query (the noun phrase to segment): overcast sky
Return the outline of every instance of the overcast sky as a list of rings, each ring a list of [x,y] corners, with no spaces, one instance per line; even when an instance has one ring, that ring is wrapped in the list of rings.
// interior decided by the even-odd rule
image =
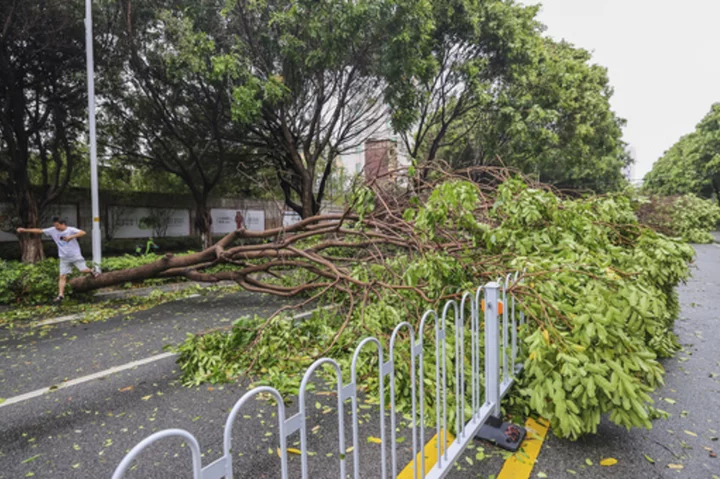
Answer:
[[[519,0],[527,5],[542,4],[539,20],[547,26],[546,34],[557,40],[564,39],[593,53],[593,61],[608,68],[610,81],[615,91],[612,101],[613,110],[628,121],[623,138],[634,148],[637,160],[633,176],[641,179],[658,158],[684,134],[691,132],[715,102],[720,102],[720,0]]]

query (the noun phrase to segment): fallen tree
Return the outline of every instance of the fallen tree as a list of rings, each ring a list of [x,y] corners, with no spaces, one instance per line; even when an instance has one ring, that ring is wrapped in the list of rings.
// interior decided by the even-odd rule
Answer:
[[[332,287],[337,288],[352,285],[366,288],[372,286],[351,277],[350,265],[366,262],[382,264],[387,247],[408,253],[421,254],[436,250],[460,251],[469,245],[470,239],[457,237],[452,230],[436,232],[436,241],[428,242],[413,223],[404,219],[403,214],[412,201],[416,202],[433,191],[433,183],[425,182],[419,195],[397,189],[395,182],[389,182],[387,178],[397,176],[398,172],[392,172],[363,188],[344,214],[321,214],[300,221],[290,226],[256,232],[240,229],[228,234],[212,246],[198,253],[179,256],[167,254],[156,261],[130,269],[106,273],[96,278],[90,276],[76,277],[69,282],[74,292],[81,293],[129,282],[139,282],[153,278],[183,277],[195,281],[207,282],[234,281],[247,290],[289,297],[309,291]],[[488,191],[508,177],[509,171],[500,168],[470,169],[463,175],[453,175],[437,170],[438,177],[445,179],[477,177],[481,170],[487,185],[478,189]],[[290,287],[267,280],[290,270],[302,270],[314,276],[313,280]],[[401,286],[381,282],[378,286],[386,288],[404,288]],[[250,241],[246,244],[236,245],[239,240]],[[416,291],[422,295],[421,284]]]
[[[102,278],[78,280],[73,286],[86,290],[129,278],[180,276],[207,281],[232,279],[250,290],[286,296],[304,295],[304,303],[314,300],[340,306],[343,313],[323,311],[298,324],[281,317],[238,319],[229,330],[191,336],[177,348],[184,384],[230,381],[247,374],[292,395],[305,368],[318,357],[330,356],[346,366],[359,339],[370,334],[386,342],[395,324],[408,319],[416,326],[422,313],[482,284],[511,272],[522,272],[507,291],[526,315],[521,355],[526,365],[519,387],[504,405],[526,414],[538,414],[549,419],[556,435],[573,439],[595,431],[602,415],[625,427],[651,427],[651,418],[664,414],[652,406],[651,393],[661,385],[664,371],[657,359],[670,356],[679,348],[672,329],[679,307],[674,287],[688,276],[688,263],[693,257],[692,247],[638,224],[630,199],[621,195],[574,199],[561,197],[543,185],[530,185],[503,169],[484,169],[451,174],[435,170],[417,191],[397,187],[398,182],[379,181],[359,190],[345,214],[311,217],[291,227],[260,233],[236,231],[208,250],[185,257],[166,257],[155,263]],[[409,376],[399,363],[396,376],[399,408],[409,407]],[[358,373],[367,380],[369,394],[377,394],[373,362],[364,363]],[[435,416],[434,398],[426,396],[426,422],[431,425]],[[434,343],[427,340],[426,371],[434,369]],[[448,376],[448,402],[453,401],[454,375]],[[237,239],[265,240],[257,244],[234,245]],[[453,344],[448,345],[448,361],[455,361]],[[455,324],[450,323],[447,337],[453,342]]]

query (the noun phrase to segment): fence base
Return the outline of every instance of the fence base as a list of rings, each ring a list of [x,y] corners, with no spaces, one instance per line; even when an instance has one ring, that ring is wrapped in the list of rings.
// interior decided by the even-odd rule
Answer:
[[[484,440],[492,443],[503,449],[513,452],[517,451],[526,435],[526,428],[502,421],[500,417],[490,416],[485,424],[481,428],[475,438],[479,440]]]

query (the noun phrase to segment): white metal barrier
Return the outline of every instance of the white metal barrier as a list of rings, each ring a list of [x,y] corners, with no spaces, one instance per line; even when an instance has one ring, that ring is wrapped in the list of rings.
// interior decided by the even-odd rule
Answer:
[[[518,279],[518,273],[480,287],[473,293],[464,293],[460,303],[448,300],[440,318],[434,310],[427,311],[422,318],[417,332],[408,321],[397,325],[391,336],[387,361],[380,341],[372,337],[364,339],[356,348],[352,361],[350,382],[343,385],[341,367],[335,360],[328,358],[317,359],[306,371],[299,389],[299,412],[287,418],[282,396],[275,388],[264,386],[248,391],[235,405],[228,416],[224,430],[223,456],[205,467],[201,465],[200,447],[196,438],[186,430],[174,429],[159,431],[140,442],[126,455],[114,472],[112,479],[121,479],[141,452],[152,443],[170,437],[181,437],[189,441],[194,479],[229,479],[234,477],[231,450],[233,425],[240,411],[249,400],[260,394],[270,395],[277,401],[281,478],[288,479],[288,437],[296,433],[300,434],[301,478],[308,479],[307,410],[306,397],[312,374],[321,366],[330,365],[336,374],[339,466],[341,479],[346,478],[344,418],[343,409],[347,400],[351,400],[352,416],[353,478],[360,479],[360,448],[358,420],[357,370],[360,353],[369,345],[377,351],[379,375],[379,423],[381,434],[381,478],[387,479],[387,442],[385,422],[385,380],[389,375],[390,419],[390,478],[398,475],[396,430],[395,349],[401,331],[407,330],[410,339],[411,415],[412,450],[414,478],[440,478],[445,476],[470,442],[490,416],[500,417],[500,402],[514,382],[514,377],[523,367],[516,362],[518,349],[518,327],[524,323],[524,314],[516,309],[514,297],[508,304],[507,286]],[[426,475],[425,454],[417,454],[424,446],[418,442],[425,439],[424,411],[425,399],[423,364],[425,354],[423,332],[432,321],[435,339],[435,397],[437,445],[437,462]],[[448,446],[445,439],[448,430],[447,377],[447,320],[455,321],[455,357],[456,439]],[[465,385],[465,352],[466,313],[469,308],[471,384]],[[480,357],[480,312],[484,309],[485,388],[483,401]],[[472,413],[467,420],[464,411],[469,399]],[[502,322],[497,318],[501,309]]]

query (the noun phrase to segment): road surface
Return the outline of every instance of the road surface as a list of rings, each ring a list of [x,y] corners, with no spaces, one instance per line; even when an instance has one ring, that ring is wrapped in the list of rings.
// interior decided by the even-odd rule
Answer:
[[[165,304],[134,315],[91,324],[63,323],[49,327],[46,335],[17,330],[0,330],[0,397],[11,399],[0,407],[0,479],[23,478],[108,478],[127,451],[150,433],[165,428],[185,428],[199,438],[205,466],[222,455],[222,430],[229,410],[247,389],[248,381],[222,386],[181,387],[175,359],[163,350],[163,346],[180,342],[188,332],[198,332],[227,324],[246,314],[268,315],[282,305],[279,300],[245,293],[219,294]],[[684,349],[676,358],[664,362],[667,371],[666,384],[656,395],[658,406],[672,414],[668,421],[657,421],[652,431],[620,429],[605,420],[597,435],[572,443],[548,435],[531,477],[570,478],[713,478],[720,476],[720,461],[706,449],[719,450],[720,419],[720,356],[717,345],[720,338],[720,245],[702,245],[697,247],[697,266],[692,280],[679,289],[682,311],[676,329]],[[279,478],[275,408],[265,400],[252,403],[235,425],[233,437],[236,477]],[[336,400],[319,387],[309,400],[312,429],[309,433],[310,475],[314,478],[337,477],[338,433],[335,413]],[[189,476],[189,454],[179,441],[168,441],[151,447],[128,477],[176,478]],[[505,458],[491,446],[477,443],[461,462],[451,478],[486,478],[499,473]],[[360,436],[363,477],[379,477],[380,447],[366,439],[379,436],[377,408],[363,403]],[[412,459],[408,440],[402,444],[397,460],[400,470]],[[298,477],[299,458],[291,455],[291,477]],[[614,457],[619,463],[610,467],[599,466],[600,459]],[[403,422],[397,436],[410,439]],[[475,460],[481,447],[490,458]],[[352,471],[352,453],[348,453],[348,471]],[[297,408],[296,400],[289,407],[292,414]],[[347,446],[350,442],[349,427],[345,436]],[[670,463],[683,468],[670,470]],[[73,378],[78,384],[65,386]]]

